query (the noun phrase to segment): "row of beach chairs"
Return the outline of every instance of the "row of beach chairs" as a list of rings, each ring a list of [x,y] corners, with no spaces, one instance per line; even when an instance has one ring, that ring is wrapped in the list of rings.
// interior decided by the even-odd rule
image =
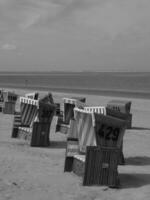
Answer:
[[[131,102],[121,101],[112,101],[108,102],[107,106],[86,106],[86,98],[75,97],[63,99],[63,110],[59,104],[54,103],[52,95],[50,94],[40,99],[37,94],[31,94],[20,98],[20,112],[15,112],[12,133],[12,138],[22,138],[26,140],[30,143],[30,146],[50,146],[50,139],[49,134],[53,117],[57,115],[56,133],[59,132],[66,134],[66,149],[64,165],[64,172],[73,172],[78,175],[83,177],[83,185],[107,185],[111,187],[116,187],[119,185],[118,164],[124,164],[123,145],[123,137],[126,129],[132,127],[132,115],[130,112],[131,106]]]

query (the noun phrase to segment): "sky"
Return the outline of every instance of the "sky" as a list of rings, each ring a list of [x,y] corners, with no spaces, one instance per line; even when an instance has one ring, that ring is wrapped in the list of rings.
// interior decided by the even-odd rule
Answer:
[[[0,0],[0,71],[49,71],[53,70],[60,71],[83,71],[87,70],[100,71],[150,71],[150,0]]]

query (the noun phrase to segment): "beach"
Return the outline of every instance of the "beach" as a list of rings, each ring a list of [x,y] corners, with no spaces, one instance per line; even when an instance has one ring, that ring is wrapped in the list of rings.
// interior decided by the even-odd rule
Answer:
[[[119,189],[113,189],[106,186],[96,186],[86,187],[82,186],[82,178],[72,173],[64,173],[65,147],[66,135],[59,133],[55,133],[55,118],[52,123],[50,133],[50,146],[47,148],[34,148],[29,146],[26,141],[11,138],[11,132],[13,121],[13,115],[5,115],[0,112],[0,153],[1,151],[0,160],[0,200],[24,200],[28,199],[37,200],[111,200],[127,200],[125,199],[134,200],[148,200],[150,196],[150,99],[138,98],[116,97],[107,95],[106,96],[72,93],[66,93],[52,92],[55,102],[61,102],[62,97],[82,96],[86,97],[87,105],[105,106],[111,99],[123,99],[132,101],[131,112],[133,114],[132,129],[126,130],[124,137],[124,144],[123,148],[126,164],[118,167],[120,181],[121,185]],[[33,90],[17,89],[13,89],[18,95],[23,95],[28,92],[33,92]],[[42,94],[46,93],[46,91],[40,91]],[[12,89],[7,89],[11,91]]]

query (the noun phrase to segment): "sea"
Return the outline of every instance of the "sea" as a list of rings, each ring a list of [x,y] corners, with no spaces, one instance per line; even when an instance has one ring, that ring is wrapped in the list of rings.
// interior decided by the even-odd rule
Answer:
[[[141,98],[150,99],[150,72],[88,72],[83,72],[0,72],[0,89],[7,88],[16,88],[31,89],[36,91],[40,90],[44,90],[52,92],[62,92],[73,93],[88,94],[114,96]]]

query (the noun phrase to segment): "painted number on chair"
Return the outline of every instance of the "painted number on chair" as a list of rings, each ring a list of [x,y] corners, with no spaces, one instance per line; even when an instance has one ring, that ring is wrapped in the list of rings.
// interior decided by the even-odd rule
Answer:
[[[120,130],[119,128],[115,128],[110,126],[104,125],[106,124],[101,124],[101,125],[98,131],[98,135],[102,138],[105,138],[105,140],[110,140],[117,141],[119,136]]]

